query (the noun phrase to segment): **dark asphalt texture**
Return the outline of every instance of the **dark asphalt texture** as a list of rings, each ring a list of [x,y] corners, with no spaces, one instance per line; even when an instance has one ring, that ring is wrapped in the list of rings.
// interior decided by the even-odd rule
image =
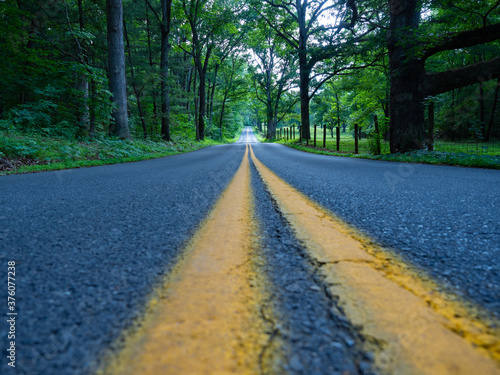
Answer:
[[[500,171],[494,170],[386,162],[319,155],[303,152],[278,144],[252,144],[254,151],[258,159],[282,178],[308,196],[367,234],[436,278],[449,290],[484,307],[493,315],[500,319]]]
[[[14,371],[7,367],[7,324],[3,318],[0,326],[0,374],[45,374],[49,375],[84,374],[94,372],[97,359],[140,311],[153,287],[175,262],[177,254],[213,205],[240,165],[245,148],[244,144],[213,147],[182,155],[134,163],[55,172],[0,177],[0,254],[2,295],[1,316],[6,316],[7,261],[16,260],[17,304],[17,365]]]
[[[269,299],[263,308],[263,315],[270,321],[274,313],[276,321],[272,323],[277,339],[284,343],[285,360],[279,373],[303,375],[313,375],[356,374],[365,375],[372,374],[372,355],[361,350],[363,339],[347,320],[335,302],[328,296],[315,266],[308,257],[306,251],[295,238],[292,231],[264,186],[255,168],[252,163],[252,185],[254,196],[254,215],[259,223],[261,236],[261,248],[258,254],[258,264],[264,269],[269,281]]]
[[[152,290],[175,263],[178,254],[234,175],[241,162],[245,148],[246,135],[238,144],[212,147],[191,153],[135,163],[35,174],[0,177],[0,265],[0,285],[6,285],[7,261],[16,260],[17,338],[17,368],[9,372],[6,355],[0,356],[0,373],[57,375],[93,373],[100,357],[141,311]],[[482,305],[498,317],[500,309],[500,171],[379,162],[308,154],[279,145],[252,143],[256,156],[277,174],[316,201],[439,279],[451,290]],[[343,317],[335,302],[325,292],[319,275],[275,206],[252,166],[252,184],[255,196],[255,214],[263,231],[261,251],[258,258],[271,282],[272,297],[263,309],[276,309],[276,333],[286,342],[289,355],[282,368],[288,374],[371,374],[371,355],[361,351],[362,336]],[[8,325],[0,322],[0,347],[5,354]],[[5,317],[7,306],[1,303],[0,314]]]

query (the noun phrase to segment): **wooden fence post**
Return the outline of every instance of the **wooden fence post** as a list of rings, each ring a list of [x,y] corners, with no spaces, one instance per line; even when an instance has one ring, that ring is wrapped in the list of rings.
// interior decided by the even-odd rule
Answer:
[[[354,129],[355,145],[355,149],[354,153],[357,154],[358,154],[359,150],[358,143],[359,131],[359,127],[357,123],[354,125]]]
[[[340,126],[337,126],[336,129],[336,150],[339,151],[340,151]]]

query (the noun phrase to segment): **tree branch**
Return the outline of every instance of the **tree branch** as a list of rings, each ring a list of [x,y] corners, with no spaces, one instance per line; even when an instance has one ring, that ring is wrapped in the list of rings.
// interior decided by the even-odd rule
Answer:
[[[152,6],[152,5],[149,0],[145,0],[145,1],[148,6],[152,11],[159,23],[162,24],[162,21],[157,12]]]
[[[289,110],[299,102],[300,98],[296,98],[292,103],[284,112],[282,116],[278,119],[277,120],[277,124],[282,121],[287,114],[288,114]]]
[[[275,1],[265,0],[263,1],[272,7],[284,9],[297,23],[298,21],[298,17],[291,11],[289,7],[285,6],[291,3],[283,4],[277,4],[273,2]]]
[[[436,95],[466,86],[478,83],[500,78],[500,56],[487,61],[469,65],[462,68],[455,69],[439,73],[429,73],[425,74],[420,83],[420,88],[424,95],[425,96],[432,96]]]
[[[309,24],[306,29],[309,31],[313,23],[317,20],[320,15],[326,11],[335,7],[335,5],[331,5],[325,8],[322,8],[328,0],[325,0],[321,2],[313,13],[309,21]]]
[[[297,40],[290,35],[286,35],[281,31],[263,14],[256,8],[252,7],[266,22],[273,30],[289,44],[292,48],[297,49],[299,48],[299,44]]]
[[[476,29],[448,35],[438,44],[424,51],[424,60],[439,52],[469,47],[494,41],[500,38],[500,23],[499,23]]]

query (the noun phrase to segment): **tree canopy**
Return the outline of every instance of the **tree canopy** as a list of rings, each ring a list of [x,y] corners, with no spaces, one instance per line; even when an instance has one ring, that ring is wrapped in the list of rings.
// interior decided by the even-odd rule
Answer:
[[[276,129],[286,124],[300,126],[301,139],[309,140],[310,123],[351,128],[356,122],[369,132],[375,115],[388,123],[391,152],[403,152],[428,147],[427,110],[431,102],[437,123],[435,131],[442,137],[491,139],[500,137],[498,105],[500,70],[500,2],[488,0],[463,1],[435,0],[358,1],[354,0],[272,0],[239,2],[234,0],[109,0],[19,1],[7,0],[0,3],[0,70],[0,130],[28,132],[71,138],[95,137],[114,134],[121,138],[144,137],[169,141],[181,137],[195,139],[233,137],[243,124],[267,125],[267,139],[276,138]]]

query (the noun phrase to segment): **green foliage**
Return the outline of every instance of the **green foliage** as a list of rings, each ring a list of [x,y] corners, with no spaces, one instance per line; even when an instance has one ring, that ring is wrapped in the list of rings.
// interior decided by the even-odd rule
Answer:
[[[42,6],[36,2],[5,0],[0,8],[0,130],[32,139],[24,143],[5,141],[1,152],[18,157],[58,160],[86,157],[91,155],[71,142],[94,137],[100,156],[124,158],[139,157],[138,145],[119,146],[107,138],[112,108],[107,77],[106,15],[104,1],[84,1],[80,11],[78,1],[50,2]],[[251,1],[247,7],[236,1],[185,1],[174,1],[168,80],[171,135],[176,145],[196,138],[194,102],[199,101],[199,74],[195,72],[192,54],[196,52],[204,63],[207,57],[206,85],[207,91],[206,135],[216,140],[233,139],[243,126],[266,123],[268,115],[277,120],[278,127],[300,126],[300,109],[298,105],[296,52],[277,32],[296,38],[298,24],[282,7],[273,8],[266,2]],[[358,3],[359,22],[349,31],[325,27],[324,20],[317,20],[311,24],[307,55],[313,61],[309,94],[330,74],[337,72],[313,97],[311,104],[311,123],[331,129],[340,124],[350,131],[357,122],[369,138],[361,143],[373,152],[378,140],[373,131],[373,114],[379,116],[381,138],[386,134],[388,123],[381,120],[388,115],[389,82],[384,30],[388,25],[387,2],[366,1]],[[160,142],[161,105],[160,78],[161,2],[149,2],[153,9],[143,2],[124,0],[124,17],[130,42],[126,70],[128,87],[130,128],[135,138],[142,139],[144,132],[139,103],[142,108],[148,139]],[[493,114],[496,82],[483,82],[485,119],[481,120],[477,85],[436,96],[435,125],[437,138],[449,140],[484,140],[489,119],[493,117],[492,138],[500,138],[499,104]],[[413,53],[422,55],[424,50],[441,42],[447,33],[468,30],[500,21],[499,12],[493,11],[484,16],[493,5],[489,0],[465,1],[440,0],[423,3],[422,24],[411,38],[401,42],[416,44]],[[499,41],[474,47],[442,52],[428,59],[425,69],[433,73],[460,67],[500,55]],[[349,22],[352,13],[343,1],[331,6],[341,9],[331,21],[332,25]],[[38,136],[52,137],[70,143],[45,153]],[[371,28],[364,20],[373,16],[382,27],[356,41],[352,37]],[[196,46],[189,21],[192,17],[197,21],[199,42]],[[271,106],[267,106],[266,68],[270,69],[270,90]],[[293,2],[275,1],[280,4],[293,10]],[[344,69],[365,64],[371,66],[351,71]],[[307,3],[310,10],[322,2]]]
[[[41,155],[43,148],[41,144],[35,140],[28,138],[19,143],[19,138],[13,138],[3,135],[0,139],[0,151],[4,155],[10,158],[30,158],[34,159],[39,157]]]
[[[135,161],[170,155],[195,150],[216,143],[212,141],[200,142],[187,141],[182,138],[178,138],[173,142],[168,143],[147,140],[133,141],[124,141],[116,138],[104,137],[97,139],[88,139],[80,141],[34,135],[27,136],[16,133],[0,132],[0,156],[12,160],[17,160],[26,165],[9,171],[0,171],[0,174],[29,172],[47,170],[53,170],[86,166],[112,164],[122,162]]]
[[[378,120],[378,134],[375,130],[374,124],[372,124],[368,130],[367,134],[368,140],[368,149],[371,154],[377,155],[382,152],[381,145],[385,137],[385,135],[389,130],[389,118],[385,117],[379,117]]]

